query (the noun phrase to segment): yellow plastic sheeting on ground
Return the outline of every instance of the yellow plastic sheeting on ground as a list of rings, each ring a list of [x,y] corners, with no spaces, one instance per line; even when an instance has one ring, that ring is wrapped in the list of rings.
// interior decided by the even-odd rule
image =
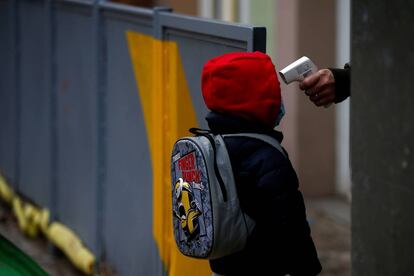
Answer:
[[[62,224],[57,222],[54,222],[50,224],[48,232],[49,239],[59,248],[66,254],[75,266],[79,268],[86,273],[90,275],[93,273],[93,267],[95,262],[95,258],[89,250],[83,246],[81,241],[74,232]]]
[[[0,173],[0,195],[1,199],[7,203],[11,204],[14,196],[14,193],[11,188],[7,185],[6,181],[2,175]]]
[[[180,137],[188,134],[188,128],[198,126],[196,117],[177,44],[172,41],[162,41],[129,30],[126,34],[131,58],[145,121],[152,165],[153,185],[153,234],[156,241],[161,258],[170,276],[197,275],[212,275],[207,261],[194,259],[184,256],[178,251],[173,237],[170,168],[170,156],[174,142]]]
[[[2,175],[0,175],[0,199],[9,204],[10,204],[17,219],[20,230],[28,236],[34,238],[41,232],[56,246],[65,253],[75,266],[85,273],[92,276],[95,263],[95,258],[91,252],[87,248],[83,246],[81,241],[74,232],[62,224],[55,222],[49,224],[49,211],[46,209],[41,209],[27,202],[24,202],[10,187]]]

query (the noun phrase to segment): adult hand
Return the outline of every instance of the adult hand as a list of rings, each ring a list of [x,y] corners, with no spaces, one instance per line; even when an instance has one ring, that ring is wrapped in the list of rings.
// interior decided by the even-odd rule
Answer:
[[[335,101],[335,79],[332,73],[329,69],[322,69],[317,72],[313,74],[308,76],[301,82],[299,86],[301,90],[305,90],[305,93],[313,103],[317,106],[328,106]]]

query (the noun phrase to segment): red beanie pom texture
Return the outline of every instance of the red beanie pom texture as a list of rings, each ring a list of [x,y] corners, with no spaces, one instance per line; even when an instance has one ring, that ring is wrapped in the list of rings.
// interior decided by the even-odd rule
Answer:
[[[202,74],[202,93],[206,104],[209,109],[220,113],[232,115],[244,118],[253,121],[257,121],[267,126],[274,127],[281,105],[281,94],[280,85],[275,68],[269,56],[260,52],[236,52],[222,55],[208,61],[204,66]]]

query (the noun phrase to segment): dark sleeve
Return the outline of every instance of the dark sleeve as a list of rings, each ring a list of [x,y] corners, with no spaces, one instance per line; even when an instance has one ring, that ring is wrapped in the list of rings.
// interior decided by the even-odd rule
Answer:
[[[265,221],[266,219],[273,229],[278,229],[282,232],[294,232],[298,230],[303,232],[300,234],[309,235],[306,219],[305,208],[303,198],[301,193],[298,189],[298,180],[295,172],[289,161],[282,161],[277,168],[267,171],[261,171],[257,177],[258,180],[257,185],[259,191],[260,197],[263,201],[258,204],[262,210],[259,214],[259,219]]]
[[[258,220],[257,225],[256,234],[265,237],[274,237],[266,239],[266,245],[270,248],[279,248],[272,256],[276,258],[286,266],[288,272],[293,275],[314,275],[322,269],[318,258],[316,249],[311,236],[311,231],[306,218],[306,211],[302,194],[298,188],[298,179],[290,161],[280,156],[276,162],[271,160],[275,157],[269,156],[263,163],[273,163],[275,166],[271,169],[264,164],[261,167],[265,169],[258,171],[257,180],[258,178],[257,186],[259,190],[259,196],[260,200],[257,204],[261,210],[257,215]],[[273,152],[273,156],[278,153]]]
[[[273,147],[262,142],[255,142],[255,146],[249,154],[245,155],[243,152],[245,148],[249,148],[251,142],[247,142],[244,147],[238,150],[236,154],[231,156],[231,160],[238,189],[240,201],[250,216],[271,227],[268,229],[276,229],[290,231],[295,228],[307,231],[302,226],[297,228],[297,224],[301,224],[306,222],[305,211],[302,195],[298,189],[299,183],[296,173],[288,159],[283,154]],[[237,156],[240,154],[245,156]]]
[[[302,199],[299,195],[298,187],[299,185],[297,175],[290,162],[281,152],[264,142],[246,138],[234,137],[236,138],[226,138],[226,143],[229,154],[241,204],[246,213],[253,217],[271,224],[286,224],[285,219],[291,220],[286,216],[291,216],[303,220],[304,216]]]
[[[316,275],[321,269],[314,244],[310,235],[310,229],[306,219],[306,212],[302,195],[298,188],[299,183],[296,173],[288,159],[276,149],[262,142],[242,137],[231,137],[225,139],[231,162],[242,210],[256,221],[256,226],[249,238],[245,249],[232,255],[216,260],[210,261],[213,271],[225,273],[227,267],[234,267],[244,269],[253,266],[257,269],[267,270],[272,269],[279,275],[289,274],[294,275]],[[233,275],[245,275],[241,273]],[[269,275],[264,273],[259,275]]]
[[[335,90],[336,92],[335,97],[335,103],[337,103],[341,102],[350,96],[350,76],[351,68],[350,64],[347,63],[344,68],[344,69],[333,68],[329,68],[333,74],[333,75],[335,79]]]

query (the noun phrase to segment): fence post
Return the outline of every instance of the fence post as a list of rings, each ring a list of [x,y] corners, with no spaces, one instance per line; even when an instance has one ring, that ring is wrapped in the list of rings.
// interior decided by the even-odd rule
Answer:
[[[253,27],[253,31],[252,33],[253,37],[252,40],[252,44],[248,44],[248,51],[259,51],[265,53],[266,53],[266,28],[264,27]]]
[[[20,172],[19,167],[19,159],[20,130],[20,86],[19,82],[20,76],[20,42],[19,19],[19,15],[18,4],[19,4],[17,0],[12,0],[10,7],[10,14],[13,14],[12,18],[11,23],[10,35],[12,36],[12,71],[13,76],[12,91],[14,91],[14,116],[15,120],[14,127],[15,138],[13,148],[14,154],[14,158],[13,162],[14,171],[9,176],[14,178],[11,181],[17,191],[19,188],[19,176]]]
[[[96,238],[97,250],[96,255],[98,261],[105,258],[104,233],[103,229],[104,225],[105,204],[104,200],[106,191],[105,192],[106,172],[106,145],[107,141],[106,136],[107,99],[106,86],[106,68],[107,64],[106,59],[106,41],[103,22],[101,17],[100,4],[106,1],[104,0],[94,0],[92,15],[93,17],[93,42],[95,47],[94,64],[95,64],[94,71],[94,87],[96,95],[96,103],[97,107],[96,112],[97,131],[96,152],[97,156],[96,181],[96,189],[97,193],[96,202],[96,232]]]

